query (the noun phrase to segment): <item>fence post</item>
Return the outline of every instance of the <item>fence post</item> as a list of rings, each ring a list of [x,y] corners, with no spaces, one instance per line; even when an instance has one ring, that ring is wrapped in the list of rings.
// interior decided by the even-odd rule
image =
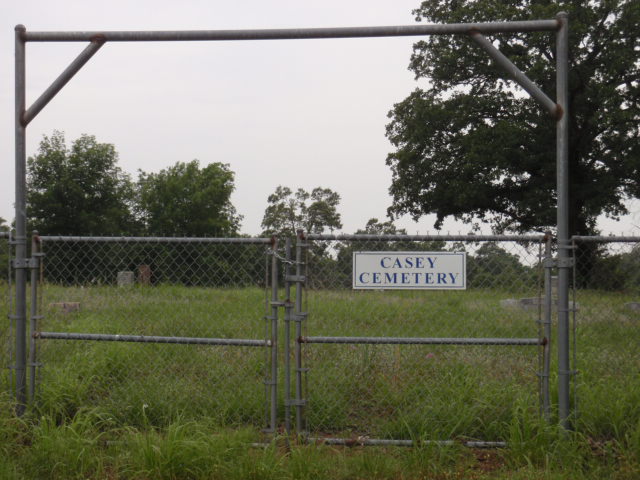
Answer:
[[[26,373],[27,346],[26,341],[26,321],[27,313],[26,308],[27,262],[26,211],[26,129],[23,117],[25,110],[26,91],[25,87],[26,71],[25,52],[26,43],[24,37],[26,29],[23,25],[17,25],[15,29],[15,238],[15,258],[13,267],[15,271],[15,363],[16,415],[22,416],[26,407],[27,396]]]
[[[290,437],[291,431],[291,373],[290,350],[290,324],[293,305],[290,300],[291,292],[291,282],[289,277],[291,274],[291,239],[286,237],[285,246],[285,300],[284,325],[285,329],[284,340],[284,357],[285,375],[284,382],[285,412],[285,431],[288,439]]]
[[[296,394],[295,398],[296,414],[296,433],[298,436],[306,434],[306,423],[304,417],[304,402],[302,389],[303,373],[301,344],[302,332],[302,321],[306,318],[306,314],[302,312],[303,296],[303,286],[306,279],[302,277],[306,274],[306,262],[303,269],[303,246],[306,246],[305,241],[304,232],[300,229],[297,233],[296,252],[296,273],[297,281],[296,286],[295,309],[296,330],[295,334],[296,338],[295,348]]]
[[[30,263],[31,298],[30,313],[30,339],[29,362],[29,399],[33,402],[35,398],[36,378],[37,361],[36,340],[34,335],[37,330],[37,320],[41,318],[38,315],[38,288],[40,265],[40,259],[42,254],[40,251],[40,240],[38,236],[38,232],[34,231],[32,235],[32,242],[31,246],[32,252]]]
[[[278,313],[279,308],[278,295],[279,284],[278,283],[278,274],[277,249],[278,241],[274,237],[272,241],[271,276],[272,289],[271,298],[271,367],[270,391],[271,395],[270,400],[270,415],[269,430],[274,433],[276,432],[277,422],[277,391],[278,369]]]
[[[544,417],[548,422],[550,419],[550,367],[551,335],[553,295],[552,282],[552,272],[554,265],[552,254],[552,242],[553,238],[551,232],[546,232],[544,258],[543,262],[544,270],[544,289],[543,332],[543,369],[541,373],[542,409]]]
[[[556,88],[560,115],[557,121],[557,213],[558,271],[558,334],[557,338],[558,350],[558,409],[560,425],[566,429],[570,429],[570,383],[571,379],[570,362],[569,301],[569,284],[571,265],[569,222],[569,173],[568,159],[569,137],[568,84],[568,13],[562,12],[557,15],[559,27],[557,31],[556,54],[557,75]]]

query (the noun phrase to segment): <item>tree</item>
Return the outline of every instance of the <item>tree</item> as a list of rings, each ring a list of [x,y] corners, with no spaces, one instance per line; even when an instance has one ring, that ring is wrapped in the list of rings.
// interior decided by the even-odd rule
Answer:
[[[117,165],[118,155],[113,145],[98,142],[94,136],[82,135],[67,148],[63,132],[55,131],[50,137],[44,136],[40,144],[38,153],[27,161],[27,214],[30,227],[42,234],[77,235],[108,235],[130,233],[135,229],[135,222],[131,210],[134,193],[133,186],[128,175],[122,172]]]
[[[370,218],[367,222],[364,229],[360,229],[356,231],[356,234],[381,235],[406,235],[407,233],[405,229],[399,229],[394,225],[393,221],[389,220],[385,222],[381,222],[376,218]]]
[[[268,204],[262,222],[262,226],[266,235],[274,235],[295,236],[300,229],[308,233],[321,234],[327,230],[332,231],[342,227],[340,214],[336,211],[340,200],[340,195],[330,189],[317,187],[310,193],[300,187],[294,194],[288,187],[278,186],[275,192],[268,197]]]
[[[533,276],[534,280],[537,272],[527,267],[520,262],[516,254],[510,253],[502,247],[494,243],[486,242],[474,254],[467,257],[468,284],[476,288],[496,288],[517,289],[530,284],[535,284],[535,280],[531,282]]]
[[[140,172],[138,184],[138,213],[144,225],[145,233],[152,235],[170,235],[175,234],[197,236],[228,236],[237,234],[241,220],[230,200],[234,187],[234,173],[230,170],[228,165],[216,162],[201,168],[197,159],[188,163],[180,162],[157,173]]]
[[[396,150],[386,158],[393,174],[390,191],[394,200],[389,210],[392,215],[410,214],[415,218],[432,213],[437,214],[436,229],[449,216],[467,221],[491,221],[496,231],[519,231],[542,230],[556,224],[555,123],[532,99],[518,94],[501,69],[490,62],[486,54],[468,38],[459,36],[433,36],[414,45],[410,66],[416,77],[430,79],[429,90],[417,89],[390,111],[387,135]],[[503,2],[494,0],[463,1],[453,0],[425,0],[414,13],[417,20],[442,23],[551,18],[560,10],[568,11],[570,20],[569,150],[570,194],[569,234],[592,235],[596,230],[596,218],[603,213],[615,217],[626,212],[623,200],[640,194],[640,51],[638,37],[640,3],[632,0]],[[555,56],[553,36],[545,33],[489,36],[491,41],[551,97],[555,99]]]

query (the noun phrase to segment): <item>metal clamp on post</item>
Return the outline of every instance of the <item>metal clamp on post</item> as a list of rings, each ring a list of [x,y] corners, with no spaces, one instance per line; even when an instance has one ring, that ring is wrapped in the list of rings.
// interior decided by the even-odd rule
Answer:
[[[22,258],[24,259],[12,259],[11,262],[11,267],[16,270],[23,269],[27,269],[32,268],[30,262],[33,259],[26,258]]]
[[[305,406],[307,402],[306,399],[288,399],[290,400],[285,400],[285,406]]]
[[[572,268],[574,265],[574,259],[570,257],[566,258],[548,258],[544,260],[543,264],[544,268]]]
[[[291,315],[291,320],[295,322],[301,322],[307,319],[308,315],[308,313],[306,312],[299,312],[301,313],[296,313]]]
[[[306,277],[302,275],[289,275],[285,276],[285,281],[295,283],[305,283],[306,281]]]

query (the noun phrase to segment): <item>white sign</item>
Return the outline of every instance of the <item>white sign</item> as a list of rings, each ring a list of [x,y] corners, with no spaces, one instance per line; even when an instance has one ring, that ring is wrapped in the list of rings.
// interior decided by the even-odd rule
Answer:
[[[444,290],[466,290],[466,252],[353,252],[353,289],[421,289]]]

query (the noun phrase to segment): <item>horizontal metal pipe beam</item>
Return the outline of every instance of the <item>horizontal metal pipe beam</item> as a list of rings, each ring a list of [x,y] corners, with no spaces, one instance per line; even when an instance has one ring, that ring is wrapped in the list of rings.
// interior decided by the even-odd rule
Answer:
[[[494,47],[492,43],[478,31],[474,31],[469,34],[477,44],[481,46],[496,63],[505,70],[512,79],[517,83],[533,98],[539,103],[555,118],[559,118],[561,111],[560,107],[552,100],[532,81],[498,49]]]
[[[105,41],[93,40],[59,76],[25,112],[22,118],[22,125],[26,127],[37,115],[73,77],[91,58],[103,45]]]
[[[477,235],[382,235],[360,234],[310,234],[304,233],[304,239],[321,241],[326,240],[361,241],[456,241],[481,242],[488,241],[541,242],[545,240],[544,235]]]
[[[112,243],[194,243],[219,244],[271,244],[273,240],[270,238],[260,238],[238,237],[227,238],[189,237],[132,237],[78,236],[40,236],[41,241],[60,242],[70,242],[74,243],[81,242]]]
[[[74,340],[89,341],[103,341],[122,342],[145,343],[186,344],[233,346],[267,347],[271,345],[271,342],[267,340],[247,339],[207,338],[156,336],[105,334],[72,333],[58,332],[35,332],[32,336],[36,339]]]
[[[302,337],[297,340],[301,343],[314,344],[395,344],[418,345],[524,345],[528,346],[543,345],[546,343],[546,339],[528,338],[447,338],[443,337],[439,338],[399,337],[337,337],[314,336],[310,337]]]
[[[98,38],[113,42],[140,41],[211,41],[309,39],[344,38],[387,37],[433,35],[466,34],[475,30],[486,34],[515,32],[558,31],[559,25],[556,19],[542,20],[503,22],[435,24],[396,26],[309,28],[226,30],[172,31],[116,31],[24,32],[22,38],[28,42],[72,42],[91,41]]]
[[[9,232],[5,232],[4,231],[0,232],[0,238],[8,238],[10,237],[10,233]]]
[[[402,447],[425,446],[429,445],[448,446],[459,444],[472,448],[503,448],[507,447],[507,443],[503,441],[465,441],[443,440],[422,440],[418,441],[410,440],[383,439],[365,438],[359,437],[353,438],[308,437],[306,442],[326,445],[349,446],[398,446]]]
[[[574,236],[570,239],[577,242],[587,242],[610,243],[640,243],[640,236]]]

